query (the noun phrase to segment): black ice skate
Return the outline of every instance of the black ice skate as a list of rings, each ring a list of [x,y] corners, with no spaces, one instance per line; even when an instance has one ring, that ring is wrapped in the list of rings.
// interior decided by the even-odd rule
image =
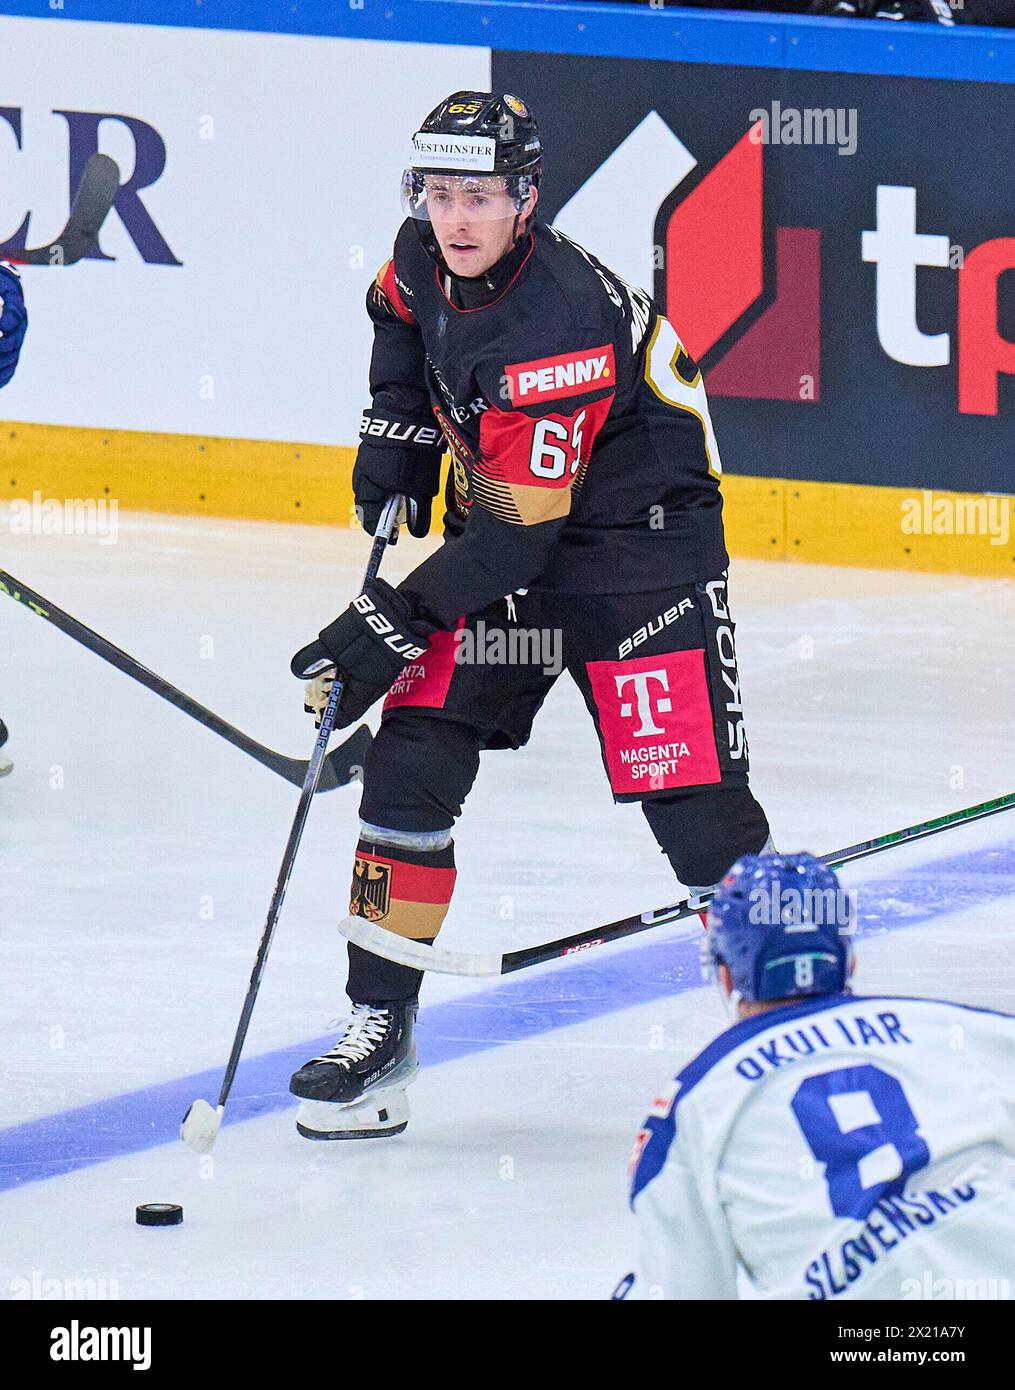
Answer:
[[[410,1115],[404,1089],[419,1071],[413,1035],[417,1001],[379,1005],[354,1004],[341,1038],[325,1055],[310,1060],[291,1077],[290,1090],[303,1101],[297,1114],[297,1129],[305,1137],[313,1139],[354,1139],[398,1134],[405,1129]]]
[[[13,763],[6,754],[0,751],[0,776],[8,775],[13,767]],[[9,735],[7,727],[2,719],[0,719],[0,750],[6,743]]]

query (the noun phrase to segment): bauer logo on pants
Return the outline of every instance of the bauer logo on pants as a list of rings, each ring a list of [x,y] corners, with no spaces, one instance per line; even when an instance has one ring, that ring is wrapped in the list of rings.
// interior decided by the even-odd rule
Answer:
[[[721,778],[702,649],[625,660],[589,662],[586,666],[597,707],[612,791],[627,794],[720,782]]]

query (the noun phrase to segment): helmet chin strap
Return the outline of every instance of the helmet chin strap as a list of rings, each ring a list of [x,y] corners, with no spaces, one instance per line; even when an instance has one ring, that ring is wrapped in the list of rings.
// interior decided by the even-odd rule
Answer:
[[[512,226],[511,243],[501,260],[512,253],[518,246],[520,241],[528,234],[534,208],[525,214],[519,209],[515,214]],[[494,288],[492,282],[487,278],[487,284],[490,289]]]
[[[519,223],[523,216],[523,208],[516,209],[512,232],[512,246],[516,244],[520,237],[524,235],[528,232],[530,223],[535,211],[534,204],[524,216],[525,222],[519,231]],[[527,202],[530,195],[526,195],[525,202]]]
[[[513,222],[510,247],[495,264],[499,265],[501,261],[512,254],[518,246],[519,242],[526,233],[526,226],[519,231],[519,223],[522,217],[521,212],[516,212]],[[490,271],[494,267],[490,267],[483,275],[488,289],[492,290],[496,287],[490,277]]]

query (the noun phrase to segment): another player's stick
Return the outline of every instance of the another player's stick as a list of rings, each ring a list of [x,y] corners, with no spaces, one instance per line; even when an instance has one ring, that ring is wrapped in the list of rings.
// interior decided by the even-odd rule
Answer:
[[[262,745],[148,669],[122,650],[0,569],[0,590],[55,626],[76,641],[260,763],[295,785],[303,785],[309,765],[307,761],[284,756]],[[324,791],[346,785],[357,776],[373,737],[367,725],[362,725],[327,757],[317,790]]]
[[[414,942],[356,916],[340,922],[339,930],[351,942],[386,959],[417,969],[457,975],[484,976],[507,974],[546,961],[569,955],[694,915],[711,901],[712,894],[704,894],[693,900],[685,900],[671,906],[625,918],[610,924],[546,943],[502,954],[473,954],[459,953]],[[914,841],[1015,807],[1015,792],[1004,796],[820,856],[830,867],[839,867],[903,843]]]
[[[201,1098],[193,1102],[184,1117],[180,1129],[181,1138],[198,1153],[210,1153],[218,1132],[239,1061],[293,866],[323,763],[343,688],[343,681],[336,677],[327,701],[277,878],[220,1092],[216,1110]],[[395,538],[402,496],[393,495],[387,501],[378,526],[365,575],[365,582],[376,577],[385,548]]]
[[[68,221],[60,235],[54,242],[38,249],[24,249],[7,257],[12,263],[41,266],[65,266],[75,264],[91,249],[114,202],[120,185],[120,172],[116,162],[106,155],[95,153],[88,159],[72,205]]]

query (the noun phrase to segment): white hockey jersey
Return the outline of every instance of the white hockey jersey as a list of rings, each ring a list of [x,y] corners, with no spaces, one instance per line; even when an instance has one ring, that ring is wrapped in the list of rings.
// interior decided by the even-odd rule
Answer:
[[[842,995],[813,999],[743,1020],[718,1037],[678,1075],[674,1091],[657,1103],[638,1139],[632,1163],[631,1201],[638,1222],[639,1254],[636,1272],[622,1281],[614,1297],[678,1299],[738,1298],[738,1267],[748,1282],[747,1297],[807,1299],[1015,1298],[1015,1017],[932,1000]]]

